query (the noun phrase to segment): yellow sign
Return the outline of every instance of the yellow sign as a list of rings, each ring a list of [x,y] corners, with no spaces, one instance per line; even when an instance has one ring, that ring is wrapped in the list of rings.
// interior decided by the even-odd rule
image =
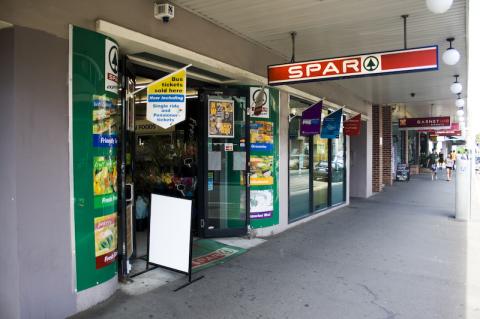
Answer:
[[[160,79],[147,86],[147,120],[165,129],[168,128],[185,120],[186,116],[186,69],[183,68]]]

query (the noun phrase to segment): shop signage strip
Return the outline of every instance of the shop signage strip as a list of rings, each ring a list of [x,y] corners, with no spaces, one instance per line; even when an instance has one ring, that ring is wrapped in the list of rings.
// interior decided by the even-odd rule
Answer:
[[[399,130],[406,130],[411,129],[409,130],[420,129],[424,130],[443,129],[449,129],[451,125],[450,118],[449,116],[445,116],[441,117],[434,117],[412,118],[407,118],[399,119]]]
[[[397,73],[430,71],[439,69],[438,55],[438,45],[426,47],[402,50],[390,51],[365,54],[308,61],[275,65],[268,66],[268,85],[274,85],[289,84],[293,83],[328,80],[333,80],[341,78],[347,78],[384,75]]]

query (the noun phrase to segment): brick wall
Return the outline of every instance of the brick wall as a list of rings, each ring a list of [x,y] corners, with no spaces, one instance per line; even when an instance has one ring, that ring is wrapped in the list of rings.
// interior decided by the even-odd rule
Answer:
[[[382,170],[383,184],[390,186],[393,184],[392,171],[392,111],[391,106],[383,106],[382,109]]]
[[[372,105],[372,128],[373,126],[372,147],[372,192],[380,192],[383,187],[383,161],[382,138],[383,133],[382,116],[382,107],[378,105]]]

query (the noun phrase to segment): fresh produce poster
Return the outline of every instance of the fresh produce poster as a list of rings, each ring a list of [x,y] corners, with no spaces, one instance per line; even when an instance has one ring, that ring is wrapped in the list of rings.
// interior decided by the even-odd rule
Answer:
[[[95,218],[94,220],[95,234],[95,246],[96,268],[98,269],[110,264],[116,261],[117,253],[117,213],[115,213]]]

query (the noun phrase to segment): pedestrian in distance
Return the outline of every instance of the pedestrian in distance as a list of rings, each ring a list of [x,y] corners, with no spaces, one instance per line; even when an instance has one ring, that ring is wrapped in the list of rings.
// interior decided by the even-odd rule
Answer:
[[[454,149],[451,153],[451,157],[453,161],[453,170],[457,169],[456,168],[456,161],[457,155],[455,150]]]
[[[431,155],[434,155],[430,157],[429,160],[429,166],[431,170],[431,173],[432,181],[435,180],[437,180],[437,160],[434,154]]]
[[[446,163],[447,175],[447,181],[450,181],[451,179],[452,171],[454,166],[454,162],[452,158],[451,154],[449,154],[446,160],[445,165]]]
[[[441,170],[443,169],[444,161],[444,154],[442,153],[440,153],[439,156],[438,164]]]

